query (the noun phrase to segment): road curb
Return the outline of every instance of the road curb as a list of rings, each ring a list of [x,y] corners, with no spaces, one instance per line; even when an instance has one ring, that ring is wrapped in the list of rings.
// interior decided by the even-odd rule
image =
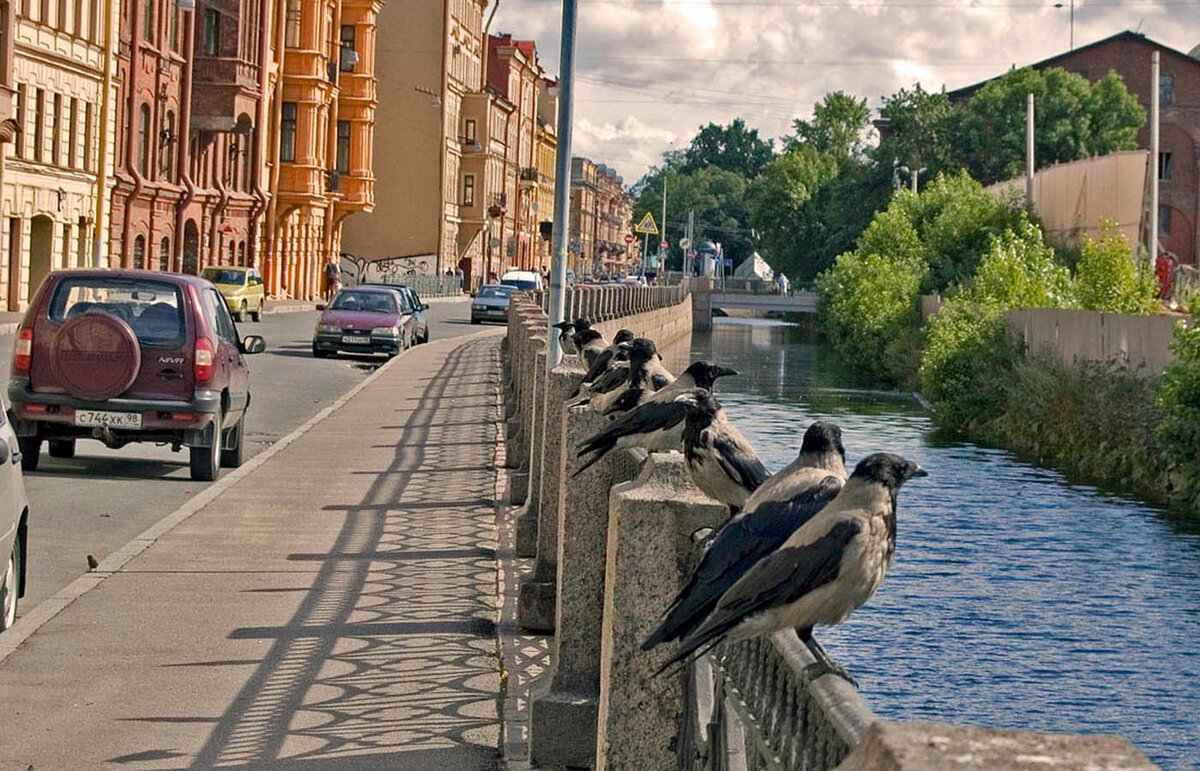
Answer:
[[[309,419],[273,444],[201,491],[181,506],[155,523],[102,560],[94,571],[83,574],[52,596],[41,602],[27,615],[21,617],[11,628],[0,635],[0,664],[43,626],[78,599],[118,572],[129,562],[174,528],[198,512],[324,420],[336,412],[406,356],[420,348],[410,348],[391,359]],[[441,342],[462,342],[494,331],[490,330],[448,339]]]

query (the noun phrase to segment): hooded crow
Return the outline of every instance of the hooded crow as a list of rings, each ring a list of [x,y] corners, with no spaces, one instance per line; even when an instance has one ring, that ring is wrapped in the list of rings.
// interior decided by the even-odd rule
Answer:
[[[551,326],[559,331],[559,338],[560,346],[564,354],[576,354],[577,350],[574,344],[573,334],[574,326],[573,322],[567,321],[562,321]]]
[[[576,331],[573,339],[577,350],[589,367],[595,360],[608,346],[600,332],[593,329],[587,329],[582,332]]]
[[[572,332],[573,341],[577,350],[582,350],[581,335],[591,329],[591,325],[590,321],[582,317],[577,317],[572,324],[573,331]]]
[[[577,454],[580,458],[589,453],[595,453],[576,473],[580,473],[615,448],[641,447],[651,452],[663,452],[681,449],[684,425],[687,415],[687,407],[675,399],[685,391],[697,387],[711,390],[719,377],[738,374],[735,370],[704,361],[698,361],[691,364],[674,382],[655,392],[634,408],[620,416],[601,431],[583,441],[578,448]]]
[[[891,563],[895,550],[897,494],[907,480],[928,475],[919,465],[890,453],[875,453],[864,458],[834,500],[791,535],[779,548],[759,560],[723,595],[702,626],[682,640],[680,648],[663,669],[722,642],[742,640],[794,627],[816,656],[822,669],[846,675],[832,663],[812,638],[813,626],[839,624],[874,595]]]
[[[750,496],[743,511],[731,519],[709,540],[698,564],[665,613],[662,621],[642,645],[644,650],[691,635],[714,608],[724,593],[761,559],[773,552],[801,526],[824,508],[840,492],[846,477],[840,427],[832,423],[820,421],[811,425],[805,433],[799,456],[787,468],[771,477]]]
[[[616,333],[611,344],[595,359],[595,363],[590,367],[584,378],[583,383],[592,383],[608,369],[613,361],[627,360],[627,350],[621,347],[623,343],[631,342],[635,337],[634,333],[627,329],[621,329]]]
[[[769,475],[753,448],[735,427],[729,422],[721,405],[710,391],[698,387],[683,392],[675,399],[688,409],[683,432],[683,446],[686,466],[693,481],[704,493],[736,510],[742,509],[750,495],[766,480]]]
[[[595,394],[587,400],[593,410],[605,416],[630,411],[656,390],[652,384],[647,365],[657,357],[657,350],[653,341],[648,338],[637,338],[629,343],[629,377],[620,387],[605,393]]]

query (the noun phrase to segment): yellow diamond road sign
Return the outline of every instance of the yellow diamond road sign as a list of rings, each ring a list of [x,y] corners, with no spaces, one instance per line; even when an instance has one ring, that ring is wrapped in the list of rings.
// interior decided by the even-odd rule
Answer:
[[[648,211],[634,229],[635,233],[654,235],[659,233],[656,223],[651,213]]]

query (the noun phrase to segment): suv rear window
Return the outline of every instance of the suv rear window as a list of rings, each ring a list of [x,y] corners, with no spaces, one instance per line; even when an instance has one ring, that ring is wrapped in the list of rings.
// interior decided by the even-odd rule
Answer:
[[[171,283],[141,279],[120,279],[105,277],[67,277],[59,283],[50,304],[49,319],[60,324],[88,311],[106,312],[121,319],[129,325],[142,345],[175,348],[183,345],[186,329],[183,312],[183,299],[179,288]]]

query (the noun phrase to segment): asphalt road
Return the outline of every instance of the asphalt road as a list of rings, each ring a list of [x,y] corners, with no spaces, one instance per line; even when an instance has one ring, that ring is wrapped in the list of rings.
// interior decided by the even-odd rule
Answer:
[[[19,609],[22,616],[87,570],[87,554],[102,560],[208,485],[189,480],[186,450],[175,454],[167,447],[135,444],[111,451],[98,442],[79,441],[76,458],[69,460],[52,459],[44,451],[38,472],[24,474],[31,512],[27,594]],[[247,415],[247,455],[253,455],[283,437],[362,380],[384,360],[364,357],[315,360],[311,355],[311,339],[316,311],[266,315],[261,323],[240,324],[242,334],[261,334],[267,341],[267,352],[251,357],[253,405]],[[468,334],[480,329],[469,324],[469,300],[432,304],[429,313],[432,340]],[[14,337],[0,336],[0,360],[7,372]]]

